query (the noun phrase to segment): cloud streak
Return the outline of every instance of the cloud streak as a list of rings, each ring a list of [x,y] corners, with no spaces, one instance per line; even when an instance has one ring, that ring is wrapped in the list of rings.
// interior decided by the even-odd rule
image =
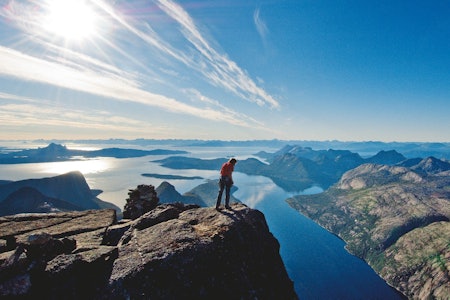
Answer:
[[[234,119],[235,116],[225,112],[221,112],[207,108],[200,108],[188,105],[171,98],[149,92],[140,88],[140,83],[116,74],[105,69],[98,71],[91,69],[75,68],[35,57],[7,48],[0,46],[0,59],[3,63],[0,66],[0,75],[15,77],[25,80],[43,83],[75,90],[122,101],[129,101],[139,103],[144,105],[157,107],[174,113],[185,114],[210,120],[221,120],[227,122],[231,122],[236,125],[241,124],[248,124],[243,120],[239,121]],[[114,69],[111,66],[109,70]]]
[[[259,8],[255,10],[254,13],[253,18],[254,16],[254,22],[257,30],[259,34],[264,42],[266,41],[266,37],[268,33],[268,29],[264,21],[261,19],[260,14],[260,10]]]
[[[225,55],[221,54],[212,47],[199,31],[194,21],[188,13],[179,5],[172,1],[167,0],[161,1],[157,1],[159,7],[169,16],[179,23],[182,28],[182,33],[186,38],[198,51],[200,55],[201,64],[193,60],[187,61],[190,67],[198,70],[208,79],[217,85],[222,87],[232,92],[240,97],[256,103],[260,105],[268,104],[270,107],[279,108],[279,102],[275,99],[263,89],[258,86],[235,62],[231,60]]]
[[[186,39],[197,51],[198,55],[194,57],[187,55],[183,52],[173,47],[162,39],[152,27],[147,23],[144,31],[126,21],[125,19],[113,11],[110,7],[99,0],[93,1],[106,12],[114,18],[119,24],[152,47],[154,47],[161,52],[177,60],[193,70],[202,74],[205,78],[216,86],[223,88],[233,93],[239,97],[262,106],[266,104],[273,108],[280,108],[279,102],[263,89],[256,84],[235,62],[231,60],[225,55],[220,53],[212,47],[205,37],[202,35],[191,16],[179,5],[172,1],[155,1],[160,8],[164,12],[181,26],[181,33]]]
[[[163,132],[168,131],[163,127],[159,127],[155,124],[134,119],[114,115],[107,111],[91,110],[88,111],[75,109],[69,109],[63,106],[56,106],[49,100],[24,97],[4,93],[0,93],[0,121],[4,128],[14,128],[14,130],[31,126],[35,127],[70,128],[77,130],[83,129],[92,131],[93,128],[100,132],[115,132],[119,133],[124,132],[144,133],[150,130],[157,130]],[[14,103],[7,102],[14,99]],[[6,103],[1,103],[2,99]],[[41,121],[45,119],[44,123]]]

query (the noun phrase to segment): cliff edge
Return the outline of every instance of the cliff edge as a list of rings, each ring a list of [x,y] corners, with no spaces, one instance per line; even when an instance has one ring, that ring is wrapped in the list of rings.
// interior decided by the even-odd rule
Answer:
[[[0,217],[0,297],[18,298],[73,299],[284,299],[297,299],[292,283],[287,274],[279,252],[279,243],[270,232],[262,213],[240,204],[234,204],[231,210],[217,211],[212,208],[201,208],[179,204],[161,204],[147,212],[139,218],[117,221],[115,209],[39,214],[24,214]]]

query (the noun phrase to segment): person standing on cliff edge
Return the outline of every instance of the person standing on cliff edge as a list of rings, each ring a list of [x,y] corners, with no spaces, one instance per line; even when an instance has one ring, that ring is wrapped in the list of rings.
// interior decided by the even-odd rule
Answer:
[[[224,190],[224,188],[226,193],[225,200],[225,207],[226,209],[230,209],[229,203],[230,197],[230,191],[233,184],[232,173],[234,171],[234,167],[237,161],[235,158],[231,158],[229,161],[223,164],[220,171],[219,190],[219,191],[216,204],[216,210],[220,210],[220,207],[222,196]]]

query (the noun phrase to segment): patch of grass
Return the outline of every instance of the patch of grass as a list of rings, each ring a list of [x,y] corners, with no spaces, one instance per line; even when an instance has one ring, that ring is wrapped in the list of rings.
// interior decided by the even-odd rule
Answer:
[[[445,272],[446,270],[446,260],[444,256],[443,258],[443,255],[439,253],[437,253],[435,254],[430,256],[429,258],[432,262],[434,266],[435,263],[441,270],[441,271]]]

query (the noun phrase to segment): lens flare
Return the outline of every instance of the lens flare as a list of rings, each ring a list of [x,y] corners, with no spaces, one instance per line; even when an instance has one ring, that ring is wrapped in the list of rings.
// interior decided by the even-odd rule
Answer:
[[[83,40],[95,34],[97,29],[97,23],[98,17],[95,12],[95,11],[89,4],[84,1],[76,0],[49,0],[46,7],[47,11],[42,24],[42,27],[50,33],[57,35],[67,40]]]

